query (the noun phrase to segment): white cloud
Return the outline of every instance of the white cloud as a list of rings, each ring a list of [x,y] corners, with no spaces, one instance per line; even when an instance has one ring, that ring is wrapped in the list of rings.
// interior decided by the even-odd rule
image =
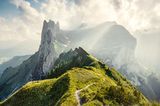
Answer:
[[[56,21],[60,21],[62,28],[73,28],[81,24],[82,23],[88,23],[89,25],[96,24],[106,21],[115,21],[120,24],[126,27],[129,31],[133,33],[138,30],[143,30],[153,28],[159,28],[160,26],[160,13],[158,12],[160,8],[160,4],[159,0],[151,0],[146,2],[146,0],[100,0],[102,1],[96,0],[81,0],[79,4],[75,4],[75,2],[71,2],[71,0],[49,0],[46,2],[41,3],[40,10],[33,8],[29,2],[25,0],[11,0],[11,2],[15,5],[22,11],[22,15],[20,16],[15,17],[10,21],[6,20],[8,21],[3,20],[3,24],[0,20],[1,24],[2,25],[7,23],[8,24],[9,22],[8,28],[14,32],[17,30],[22,32],[21,36],[22,35],[33,36],[28,33],[40,33],[41,31],[41,26],[44,19],[51,19]],[[12,28],[10,24],[15,24],[16,22],[17,29],[13,28]],[[1,28],[2,30],[4,29],[6,30],[6,28]],[[6,33],[9,33],[9,31],[6,31]],[[5,31],[1,31],[0,33],[3,32]],[[12,35],[15,36],[19,36],[17,35]]]
[[[160,41],[160,30],[155,29],[151,29],[149,30],[145,30],[145,31],[141,33],[141,32],[136,33],[139,35],[140,35],[138,39],[137,39],[139,43],[137,46],[136,55],[137,57],[142,63],[143,64],[150,68],[151,69],[153,70],[151,71],[158,71],[160,68],[160,64],[159,66],[160,60],[160,47],[159,49]]]
[[[131,32],[133,33],[138,30],[141,30],[153,28],[159,28],[160,20],[160,13],[158,12],[160,8],[160,4],[159,0],[151,0],[146,2],[146,0],[96,0],[81,0],[80,4],[75,4],[75,2],[66,2],[71,0],[48,0],[48,2],[44,3],[43,4],[41,8],[46,18],[57,20],[59,20],[62,25],[62,27],[67,28],[72,28],[84,22],[90,24],[90,25],[100,23],[106,21],[115,21],[124,26]]]
[[[10,40],[17,42],[24,41],[32,39],[40,41],[40,36],[42,25],[43,20],[46,19],[51,19],[60,22],[60,26],[65,29],[70,29],[74,28],[78,26],[82,23],[87,23],[91,25],[97,24],[106,21],[115,21],[120,24],[127,28],[131,33],[136,35],[135,31],[136,32],[138,31],[143,32],[144,30],[155,29],[160,29],[160,12],[159,14],[160,6],[160,1],[158,0],[152,0],[148,1],[144,0],[75,0],[77,2],[70,2],[74,0],[48,0],[45,2],[41,2],[40,9],[36,9],[32,7],[29,1],[23,0],[11,0],[11,3],[21,10],[21,15],[14,17],[10,20],[4,19],[2,16],[0,19],[0,42],[2,41],[6,41],[6,42]],[[39,0],[35,0],[35,4],[37,1]],[[13,44],[9,44],[7,45],[11,45]]]

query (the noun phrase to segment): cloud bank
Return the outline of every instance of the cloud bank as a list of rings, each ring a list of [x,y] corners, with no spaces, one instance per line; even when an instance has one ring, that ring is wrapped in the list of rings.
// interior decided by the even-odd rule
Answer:
[[[128,30],[134,34],[137,31],[142,31],[151,29],[155,29],[155,30],[160,28],[160,13],[158,12],[160,8],[160,1],[158,0],[151,0],[146,2],[146,0],[100,0],[102,1],[96,0],[47,0],[43,2],[41,2],[40,9],[37,9],[31,6],[30,2],[25,0],[10,0],[10,2],[18,8],[21,12],[22,13],[18,16],[13,17],[13,19],[9,20],[5,19],[1,16],[0,21],[1,26],[0,31],[1,37],[0,35],[0,40],[14,39],[21,40],[30,38],[33,39],[38,39],[39,35],[41,31],[42,23],[44,19],[52,19],[56,21],[60,21],[62,28],[67,29],[75,28],[76,27],[83,23],[86,23],[90,25],[96,24],[107,21],[115,21],[119,24],[125,26]],[[39,0],[35,0],[36,4]]]
[[[66,29],[73,29],[84,23],[88,24],[90,26],[107,21],[114,21],[128,29],[134,36],[138,38],[140,36],[145,36],[147,31],[152,37],[156,31],[157,32],[159,36],[160,32],[157,31],[160,29],[160,0],[148,0],[150,1],[143,0],[42,0],[34,0],[35,3],[40,3],[39,8],[37,8],[33,7],[31,3],[29,1],[25,0],[10,0],[10,4],[11,3],[17,7],[21,13],[20,15],[16,16],[11,19],[5,19],[2,17],[0,17],[0,42],[3,42],[3,46],[4,47],[0,46],[0,48],[9,48],[10,47],[24,41],[29,43],[33,40],[34,41],[38,41],[32,46],[36,46],[33,48],[38,48],[38,46],[37,42],[39,42],[43,19],[51,19],[57,21],[61,22],[60,23],[61,28]],[[8,42],[13,41],[8,44],[5,43],[4,42]],[[6,44],[5,47],[4,46],[4,44]]]

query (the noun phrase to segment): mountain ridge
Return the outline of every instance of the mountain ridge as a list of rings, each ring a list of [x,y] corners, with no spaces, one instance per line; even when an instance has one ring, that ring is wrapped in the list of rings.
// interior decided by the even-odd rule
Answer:
[[[22,62],[30,57],[30,55],[26,55],[22,56],[16,56],[7,61],[2,63],[1,65],[0,63],[0,78],[2,74],[5,69],[9,67],[15,67],[21,64]]]
[[[25,85],[19,90],[2,103],[2,106],[10,105],[15,106],[19,105],[28,106],[48,106],[52,105],[59,106],[74,106],[79,104],[82,105],[86,106],[91,105],[91,106],[100,105],[100,106],[105,105],[142,105],[149,104],[148,100],[133,86],[122,76],[114,69],[109,67],[90,55],[85,50],[81,48],[77,48],[66,53],[62,53],[60,57],[58,59],[59,61],[57,65],[59,66],[62,62],[69,62],[67,64],[62,64],[62,68],[67,66],[70,68],[67,68],[65,72],[62,73],[56,77],[54,76],[50,77],[50,79],[38,81],[30,82]],[[68,59],[61,58],[62,55],[70,56]],[[59,72],[62,71],[59,67],[55,67],[58,68]],[[70,62],[66,60],[70,60],[74,62]],[[56,71],[52,71],[54,72],[49,74],[52,74]],[[75,65],[71,64],[75,63]]]
[[[1,100],[6,98],[9,95],[14,92],[22,86],[29,81],[43,79],[46,73],[46,70],[49,71],[49,67],[50,69],[52,65],[55,60],[56,56],[57,58],[56,52],[54,48],[54,39],[49,39],[53,37],[54,37],[58,26],[58,24],[54,24],[53,20],[48,22],[44,21],[44,26],[42,31],[42,35],[41,44],[38,51],[34,54],[28,59],[18,66],[13,68],[12,67],[8,68],[3,72],[3,76],[0,79],[0,98]],[[50,29],[52,29],[52,33],[51,31]],[[53,27],[54,29],[51,28]]]
[[[136,72],[141,72],[145,71],[136,61],[135,57],[134,52],[136,45],[136,39],[122,26],[115,23],[107,23],[101,24],[91,28],[83,29],[78,29],[70,31],[65,31],[61,29],[58,22],[56,23],[50,20],[44,22],[41,35],[41,43],[38,51],[27,60],[20,65],[15,68],[9,68],[3,73],[4,77],[0,79],[0,99],[3,99],[14,92],[19,88],[29,81],[43,79],[47,75],[49,71],[54,69],[54,65],[58,57],[62,52],[66,52],[70,50],[80,46],[86,50],[91,54],[99,59],[103,61],[111,67],[113,67],[120,72],[130,80],[132,81],[135,86],[141,90],[141,92],[151,100],[158,100],[157,95],[155,95],[157,91],[153,91],[153,89],[147,78]],[[148,92],[152,92],[149,95]],[[138,86],[136,85],[138,82]]]

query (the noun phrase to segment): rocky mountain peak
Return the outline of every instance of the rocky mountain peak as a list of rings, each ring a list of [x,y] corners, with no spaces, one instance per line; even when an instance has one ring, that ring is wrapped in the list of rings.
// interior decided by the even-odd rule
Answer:
[[[37,67],[38,67],[37,71],[34,71],[35,74],[40,72],[40,71],[45,74],[48,72],[54,63],[54,62],[58,56],[58,53],[57,53],[55,48],[56,44],[55,46],[56,41],[57,33],[59,33],[60,27],[59,29],[59,25],[58,21],[56,24],[54,21],[50,20],[48,22],[45,20],[44,19],[43,26],[41,36],[41,43],[39,48],[38,55],[39,55],[38,58],[39,63]]]
[[[59,23],[58,21],[55,25],[55,22],[51,20],[50,19],[48,23],[46,20],[44,20],[43,25],[41,37],[41,46],[40,47],[44,44],[45,44],[46,41],[48,43],[46,44],[53,43],[56,37],[56,36],[60,29],[59,27]]]
[[[88,55],[88,53],[81,47],[77,48],[74,50],[74,51],[78,53],[79,54],[84,55]]]

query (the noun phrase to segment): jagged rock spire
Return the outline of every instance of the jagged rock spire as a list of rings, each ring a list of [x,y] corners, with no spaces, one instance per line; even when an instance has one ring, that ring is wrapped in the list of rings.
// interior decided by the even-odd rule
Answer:
[[[58,54],[55,49],[55,45],[57,33],[59,33],[60,28],[59,27],[59,23],[54,24],[56,23],[54,21],[50,20],[48,22],[45,20],[44,19],[43,26],[41,36],[41,42],[38,53],[38,62],[40,63],[38,63],[36,71],[34,71],[33,76],[35,76],[40,73],[43,75],[37,75],[39,76],[43,76],[50,70],[58,56]],[[36,78],[34,79],[38,79],[40,78]]]
[[[58,21],[55,25],[55,22],[51,20],[50,19],[48,23],[46,20],[44,20],[43,25],[41,36],[41,46],[40,47],[46,42],[51,41],[49,42],[53,42],[55,39],[56,35],[59,31],[60,30],[59,26],[59,22]]]

